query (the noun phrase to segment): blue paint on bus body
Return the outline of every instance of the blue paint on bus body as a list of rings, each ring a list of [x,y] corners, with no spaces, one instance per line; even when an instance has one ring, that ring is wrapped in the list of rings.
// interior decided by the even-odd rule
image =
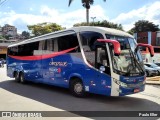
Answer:
[[[85,91],[92,93],[100,94],[110,96],[111,94],[111,86],[112,88],[111,82],[111,78],[110,76],[95,69],[87,66],[82,59],[69,54],[66,54],[42,60],[19,60],[12,58],[8,56],[7,65],[7,75],[10,77],[14,77],[13,73],[15,72],[13,71],[19,72],[23,72],[25,80],[53,85],[62,87],[69,88],[69,81],[72,77],[76,77],[80,78],[83,82],[85,89]],[[144,82],[144,76],[142,77],[126,77],[120,76],[120,81],[130,85],[127,88],[121,87],[118,89],[122,91],[119,94],[119,96],[122,96],[135,93],[134,89],[139,89],[138,93],[139,92],[144,90],[145,86],[144,84],[138,84]]]

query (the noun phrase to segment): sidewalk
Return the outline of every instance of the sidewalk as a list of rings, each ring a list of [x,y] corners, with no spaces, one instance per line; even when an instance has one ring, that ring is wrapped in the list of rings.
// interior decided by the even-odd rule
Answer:
[[[146,84],[149,84],[160,85],[160,76],[156,76],[154,77],[147,77],[146,80]]]

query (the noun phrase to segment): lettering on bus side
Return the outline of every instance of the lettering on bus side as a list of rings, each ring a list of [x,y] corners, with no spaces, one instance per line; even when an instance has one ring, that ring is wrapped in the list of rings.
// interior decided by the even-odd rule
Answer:
[[[56,66],[66,67],[67,66],[67,62],[50,62],[49,65]]]
[[[61,73],[62,69],[61,71],[61,68],[49,68],[50,74],[51,72],[56,73]]]

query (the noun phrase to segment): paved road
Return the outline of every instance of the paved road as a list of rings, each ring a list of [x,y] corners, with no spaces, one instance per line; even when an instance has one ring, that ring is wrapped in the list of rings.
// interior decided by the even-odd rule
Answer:
[[[106,97],[107,96],[89,94],[87,98],[76,98],[76,97],[74,97],[70,93],[69,90],[63,88],[53,87],[54,86],[42,85],[42,84],[34,84],[34,83],[30,83],[25,85],[24,84],[17,83],[13,79],[9,78],[6,76],[6,69],[5,68],[0,68],[0,111],[160,111],[160,87],[155,85],[146,85],[146,90],[143,92],[141,93],[130,95],[125,97]],[[154,120],[159,118],[152,117],[152,118],[145,117],[145,118],[129,118],[130,120],[135,120],[135,119],[145,120],[148,119],[148,120]],[[84,118],[73,118],[73,119],[106,119],[106,118],[93,118],[93,117]],[[66,117],[67,118],[59,117],[54,119],[70,119],[70,118]],[[16,120],[21,120],[21,118],[14,118]],[[127,120],[128,118],[121,118],[121,119]],[[114,118],[114,119],[119,120],[120,118]],[[113,119],[113,118],[107,118],[107,120],[109,119]],[[79,114],[76,113],[77,116],[79,116]],[[52,118],[48,118],[48,119],[52,119]],[[27,118],[26,118],[28,120]]]

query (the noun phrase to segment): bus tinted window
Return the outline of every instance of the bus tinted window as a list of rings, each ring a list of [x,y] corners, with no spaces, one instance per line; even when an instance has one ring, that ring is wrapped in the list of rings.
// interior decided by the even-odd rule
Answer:
[[[18,53],[18,46],[14,46],[16,47],[12,47],[8,48],[8,55],[17,55]]]
[[[77,40],[77,35],[75,34],[70,34],[72,35],[68,35],[60,37],[57,38],[58,44],[58,51],[61,51],[76,47],[77,46],[79,46],[78,39]],[[73,52],[72,53],[77,51],[78,50],[73,50],[69,52]]]
[[[12,47],[8,49],[8,53],[9,55],[18,56],[30,56],[34,55],[34,50],[38,50],[39,46],[39,42],[35,42],[31,43],[25,44],[23,46],[23,44],[18,46]]]
[[[81,40],[84,51],[95,51],[95,44],[98,38],[99,39],[103,39],[103,35],[99,33],[95,32],[82,32],[80,33],[81,37]],[[85,47],[87,49],[88,47],[88,50],[85,50]]]

